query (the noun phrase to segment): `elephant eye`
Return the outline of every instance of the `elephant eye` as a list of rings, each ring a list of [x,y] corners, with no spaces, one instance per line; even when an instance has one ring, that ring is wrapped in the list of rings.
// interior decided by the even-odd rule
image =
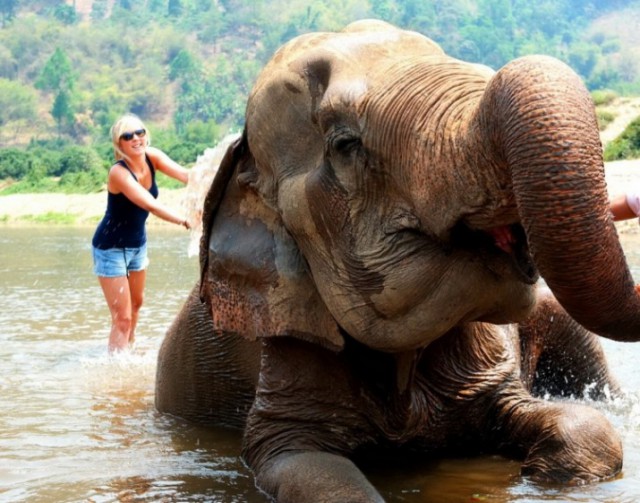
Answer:
[[[349,155],[361,147],[362,143],[360,138],[349,131],[344,129],[338,129],[330,136],[329,143],[332,150],[342,155]]]

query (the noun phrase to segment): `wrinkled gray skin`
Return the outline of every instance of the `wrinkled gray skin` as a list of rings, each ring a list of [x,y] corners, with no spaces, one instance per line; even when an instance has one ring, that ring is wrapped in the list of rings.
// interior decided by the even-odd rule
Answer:
[[[261,488],[280,502],[375,502],[383,499],[352,461],[369,449],[400,448],[430,456],[442,452],[496,452],[522,459],[523,474],[544,482],[583,483],[612,477],[622,469],[621,440],[601,413],[583,405],[539,400],[535,392],[582,394],[588,386],[595,398],[616,390],[595,333],[618,340],[637,340],[640,305],[608,209],[599,135],[591,99],[578,77],[566,65],[545,56],[520,58],[496,72],[447,57],[431,40],[377,21],[354,23],[339,33],[308,34],[286,44],[263,70],[248,100],[244,135],[227,152],[205,202],[200,281],[170,329],[159,354],[156,397],[157,408],[195,421],[244,427],[243,455]],[[537,290],[539,271],[554,294]],[[507,234],[507,244],[494,238]]]

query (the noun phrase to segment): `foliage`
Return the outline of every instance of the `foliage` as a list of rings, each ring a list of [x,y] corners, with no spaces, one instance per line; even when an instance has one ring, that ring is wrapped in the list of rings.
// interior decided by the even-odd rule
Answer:
[[[428,35],[453,56],[497,68],[523,54],[542,53],[558,57],[573,67],[592,90],[610,89],[619,95],[640,94],[640,65],[635,48],[624,47],[616,37],[600,29],[589,30],[590,23],[603,14],[638,4],[632,0],[412,0],[297,0],[93,0],[91,14],[82,20],[74,2],[33,0],[0,0],[0,127],[0,147],[11,151],[0,156],[0,179],[9,176],[22,181],[27,175],[64,176],[67,164],[62,163],[69,143],[92,149],[103,164],[111,162],[112,154],[107,131],[115,119],[127,110],[137,114],[153,127],[156,144],[185,165],[190,165],[202,151],[230,131],[242,129],[246,99],[261,68],[281,44],[295,36],[315,30],[335,30],[352,21],[367,18],[381,19]],[[30,138],[60,140],[60,144],[29,143]],[[19,163],[9,168],[3,159],[14,156]],[[600,111],[601,125],[612,117]],[[605,96],[594,94],[594,103],[609,98]],[[24,154],[19,160],[14,149],[21,148]],[[25,169],[25,159],[32,163]]]
[[[55,97],[51,112],[52,116],[58,125],[59,132],[65,127],[69,128],[73,125],[75,119],[74,110],[71,97],[69,92],[61,89]]]
[[[30,154],[22,149],[14,148],[0,149],[0,179],[10,178],[17,179],[23,178],[30,169],[33,164],[33,160]]]
[[[44,193],[59,192],[59,182],[51,178],[43,177],[44,178],[22,180],[12,184],[0,191],[0,195],[8,195],[20,193]]]
[[[58,46],[52,55],[46,63],[40,75],[33,85],[38,89],[55,92],[62,90],[69,91],[73,89],[76,78],[73,70],[71,61],[67,54]]]
[[[640,117],[630,123],[619,137],[614,140],[607,145],[604,152],[604,157],[605,161],[611,161],[635,158],[640,158]]]
[[[609,89],[603,89],[597,90],[592,92],[591,95],[595,105],[596,106],[610,105],[618,96],[616,92]]]
[[[107,171],[102,169],[92,168],[87,170],[78,172],[67,172],[60,177],[59,188],[62,192],[71,193],[79,193],[98,192],[104,187],[107,175]]]
[[[39,215],[31,215],[23,217],[24,220],[30,221],[34,223],[45,224],[61,224],[70,225],[75,223],[76,219],[74,215],[64,213],[56,212],[49,212]]]
[[[12,121],[27,121],[34,120],[37,114],[37,94],[32,88],[24,85],[19,82],[6,79],[0,77],[0,127]]]
[[[4,28],[10,20],[14,18],[18,4],[18,0],[0,0],[0,13],[2,17],[2,27]]]
[[[186,79],[193,78],[197,78],[203,73],[201,61],[187,50],[181,49],[171,62],[169,66],[169,77],[171,80],[175,80],[179,78]]]
[[[93,148],[73,145],[67,148],[63,151],[60,159],[59,172],[49,173],[55,176],[63,176],[70,173],[78,173],[86,171],[93,171],[100,172],[103,179],[106,175],[108,167],[110,163],[101,159]]]
[[[81,193],[100,190],[105,182],[110,161],[104,160],[94,148],[67,144],[60,141],[42,145],[35,142],[26,149],[10,148],[0,150],[0,179],[10,178],[18,181],[5,190],[3,194],[10,192],[39,192],[48,191],[77,192]]]
[[[600,131],[604,131],[610,123],[611,124],[615,120],[616,114],[610,111],[597,109],[596,112],[597,120]]]
[[[51,110],[51,114],[58,127],[58,132],[60,133],[66,130],[72,130],[75,120],[75,109],[73,96],[76,78],[75,72],[73,71],[70,59],[64,51],[57,47],[52,55],[45,65],[39,77],[34,84],[36,88],[55,93],[55,96]]]
[[[56,6],[53,12],[54,17],[64,24],[69,25],[76,23],[78,19],[77,14],[73,6],[64,4]]]

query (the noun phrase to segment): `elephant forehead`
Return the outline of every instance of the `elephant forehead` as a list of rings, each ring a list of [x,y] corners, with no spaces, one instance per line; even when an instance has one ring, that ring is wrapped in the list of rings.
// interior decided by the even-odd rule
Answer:
[[[364,57],[366,59],[374,59],[384,55],[391,57],[396,57],[401,53],[436,54],[445,54],[437,43],[423,35],[416,32],[401,30],[388,25],[382,29],[352,30],[348,28],[344,31],[330,34],[320,33],[296,38],[282,48],[279,57],[283,59],[299,57],[301,53],[313,47],[325,50],[336,56]]]
[[[361,23],[357,30],[354,25],[342,32],[306,34],[295,38],[280,48],[261,73],[254,88],[254,93],[260,90],[274,79],[282,80],[285,75],[298,76],[305,80],[313,80],[321,71],[324,75],[325,84],[337,74],[348,73],[365,75],[370,69],[383,67],[388,63],[399,59],[444,54],[441,48],[429,38],[415,32],[400,30],[385,23]],[[290,91],[301,92],[297,85],[294,80],[287,83]]]

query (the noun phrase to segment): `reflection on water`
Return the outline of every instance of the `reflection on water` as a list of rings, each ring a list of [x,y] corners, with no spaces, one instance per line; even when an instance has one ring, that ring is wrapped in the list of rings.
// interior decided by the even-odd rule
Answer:
[[[0,501],[59,502],[171,501],[266,502],[267,498],[255,489],[251,475],[239,459],[240,434],[228,430],[200,428],[154,410],[153,401],[156,355],[164,333],[197,277],[197,258],[187,258],[187,234],[171,229],[150,228],[150,265],[146,295],[134,351],[109,357],[106,350],[110,315],[91,269],[90,246],[91,229],[50,228],[24,229],[3,228],[0,237],[0,361],[2,368],[0,392]],[[369,468],[368,474],[389,502],[577,502],[639,502],[640,498],[640,374],[636,371],[640,345],[605,342],[608,357],[628,396],[607,405],[597,404],[622,435],[625,448],[625,472],[617,480],[580,488],[551,488],[532,485],[518,477],[519,463],[495,457],[435,461]],[[634,276],[640,279],[640,239],[628,235],[623,242]]]

